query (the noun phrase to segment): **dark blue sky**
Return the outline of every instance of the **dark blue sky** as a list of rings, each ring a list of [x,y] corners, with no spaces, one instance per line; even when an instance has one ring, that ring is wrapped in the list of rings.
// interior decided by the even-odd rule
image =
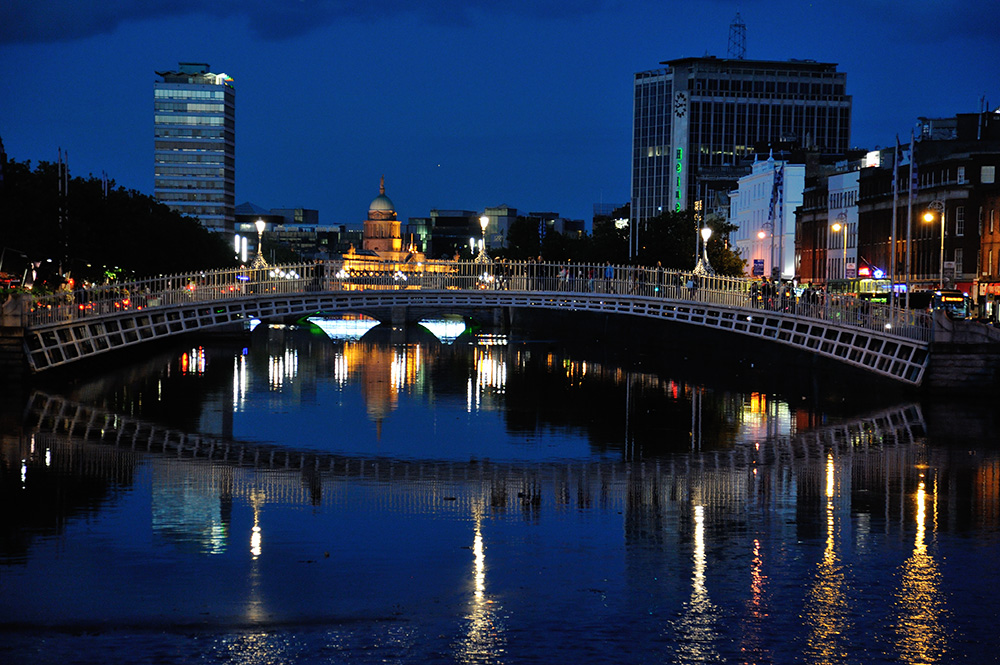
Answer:
[[[839,64],[854,98],[853,145],[868,148],[906,138],[917,117],[979,111],[980,99],[999,105],[1000,2],[989,0],[714,1],[482,0],[424,2],[336,0],[218,0],[209,5],[191,0],[7,0],[0,7],[0,135],[12,159],[56,160],[59,147],[69,151],[73,175],[107,172],[121,185],[152,194],[152,88],[156,70],[174,69],[179,61],[205,62],[235,78],[237,93],[237,204],[248,200],[267,208],[300,206],[319,209],[322,224],[358,224],[364,219],[382,174],[400,217],[426,216],[431,208],[476,210],[503,203],[525,211],[548,210],[590,220],[593,203],[628,200],[632,74],[671,58],[726,54],[729,24],[738,11],[747,27],[747,59],[808,59]]]

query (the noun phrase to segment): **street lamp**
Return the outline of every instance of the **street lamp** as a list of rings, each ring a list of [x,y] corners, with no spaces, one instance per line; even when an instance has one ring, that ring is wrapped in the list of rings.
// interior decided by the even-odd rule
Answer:
[[[843,233],[843,257],[842,261],[843,269],[843,276],[845,281],[847,280],[846,263],[847,237],[847,225],[846,221],[847,217],[846,213],[842,212],[837,216],[837,221],[831,226],[831,230],[835,233]]]
[[[770,238],[769,268],[772,278],[776,277],[774,269],[774,225],[772,221],[766,221],[762,223],[762,227],[757,234],[758,239],[763,240],[768,234],[763,230],[768,227],[771,231]]]
[[[937,211],[940,215],[941,226],[940,241],[939,272],[939,283],[938,288],[943,290],[944,260],[945,217],[945,203],[941,200],[934,200],[927,206],[931,209],[924,215],[924,222],[930,222],[934,221],[934,215],[930,210]]]
[[[485,245],[485,235],[487,227],[489,223],[489,217],[484,215],[479,218],[479,222],[482,230],[482,239],[480,249],[480,251],[475,260],[478,262],[489,262],[490,258],[486,252]]]
[[[252,268],[266,268],[268,265],[262,254],[262,236],[266,223],[260,218],[255,222],[258,238],[257,249],[255,257],[251,265]]]
[[[713,232],[710,227],[706,226],[700,229],[700,233],[702,240],[702,255],[699,259],[694,271],[695,273],[699,274],[714,275],[714,270],[710,264],[707,252],[707,244]]]

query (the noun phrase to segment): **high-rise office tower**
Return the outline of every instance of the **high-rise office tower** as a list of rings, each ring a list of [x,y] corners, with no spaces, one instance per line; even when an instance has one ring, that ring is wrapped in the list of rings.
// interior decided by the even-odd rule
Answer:
[[[233,232],[235,217],[235,91],[233,79],[225,74],[210,73],[206,63],[179,63],[179,70],[155,72],[161,78],[154,83],[154,118],[155,154],[154,193],[156,198],[178,212],[198,218],[206,228],[219,232]]]
[[[665,211],[695,208],[694,201],[708,202],[733,188],[737,179],[750,171],[747,163],[759,143],[790,142],[822,152],[845,152],[850,145],[851,97],[845,92],[846,76],[832,64],[801,60],[767,61],[702,57],[663,61],[664,68],[634,74],[634,98],[631,187],[632,217],[640,223]]]

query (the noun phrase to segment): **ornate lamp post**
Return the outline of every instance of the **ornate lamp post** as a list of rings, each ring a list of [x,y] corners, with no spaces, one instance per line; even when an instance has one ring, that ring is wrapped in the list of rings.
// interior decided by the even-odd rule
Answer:
[[[700,233],[702,240],[702,255],[699,259],[694,271],[696,274],[714,275],[714,270],[710,264],[707,252],[707,244],[713,232],[710,227],[706,226],[700,229]]]
[[[479,253],[474,261],[478,262],[489,262],[490,258],[487,253],[485,247],[485,234],[490,218],[484,215],[479,218],[479,222],[482,230],[482,236]]]
[[[926,213],[923,218],[925,222],[930,222],[934,221],[934,215],[931,210],[939,213],[941,225],[940,242],[939,269],[939,281],[938,290],[943,289],[944,259],[945,218],[945,203],[941,200],[933,200],[928,206],[930,210]]]
[[[262,235],[266,224],[262,219],[258,219],[255,223],[258,237],[257,250],[253,261],[250,266],[253,268],[266,268],[268,265],[262,254]]]

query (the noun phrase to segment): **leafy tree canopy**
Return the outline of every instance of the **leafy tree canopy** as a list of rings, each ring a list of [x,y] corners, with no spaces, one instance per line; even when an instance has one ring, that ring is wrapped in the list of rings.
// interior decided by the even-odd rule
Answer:
[[[4,270],[26,260],[39,264],[40,277],[51,284],[67,273],[75,279],[102,283],[113,273],[137,277],[193,271],[213,267],[219,268],[236,265],[232,245],[221,235],[207,230],[195,219],[181,215],[149,196],[117,186],[112,179],[106,184],[92,175],[86,178],[72,177],[68,184],[68,194],[64,197],[59,194],[58,164],[42,161],[33,169],[30,162],[9,161],[4,167],[0,195],[0,237],[7,252]]]

